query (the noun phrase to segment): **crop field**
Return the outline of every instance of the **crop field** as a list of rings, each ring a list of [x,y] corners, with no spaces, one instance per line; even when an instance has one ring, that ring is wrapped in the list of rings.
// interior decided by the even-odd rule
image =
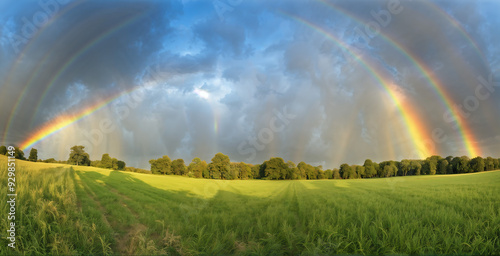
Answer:
[[[0,254],[161,254],[184,255],[209,254],[238,254],[242,255],[277,254],[500,254],[500,171],[455,175],[439,175],[356,180],[276,181],[252,180],[239,180],[231,181],[198,179],[175,176],[160,176],[116,171],[87,167],[17,161],[16,250],[9,249],[5,235],[7,224],[6,183],[7,179],[6,158],[2,157],[0,161],[1,198],[0,202],[2,239]]]

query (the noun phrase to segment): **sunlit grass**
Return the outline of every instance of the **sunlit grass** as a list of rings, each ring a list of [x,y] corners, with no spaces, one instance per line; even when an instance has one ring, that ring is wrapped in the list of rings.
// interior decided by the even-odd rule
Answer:
[[[500,254],[500,214],[498,204],[500,197],[500,171],[475,173],[470,175],[443,175],[355,180],[274,181],[246,180],[225,181],[187,178],[178,176],[162,176],[114,171],[90,167],[54,165],[18,161],[18,192],[20,200],[17,211],[22,216],[18,233],[18,252],[29,254],[107,254],[111,253],[130,254],[301,254]],[[6,178],[5,158],[0,158],[1,181],[5,184]],[[0,200],[2,212],[7,212],[5,200]],[[9,252],[5,241],[0,254]],[[2,221],[1,230],[6,229],[6,222]],[[6,199],[6,188],[0,194]]]

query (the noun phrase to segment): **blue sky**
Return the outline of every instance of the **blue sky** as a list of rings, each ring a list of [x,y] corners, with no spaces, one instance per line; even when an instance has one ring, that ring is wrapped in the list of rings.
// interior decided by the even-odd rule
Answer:
[[[421,120],[428,129],[421,132],[432,138],[432,131],[439,127],[446,136],[446,140],[432,142],[436,152],[442,155],[467,155],[460,133],[443,117],[447,110],[423,74],[408,57],[401,54],[387,39],[391,39],[421,61],[431,74],[441,81],[454,106],[470,105],[463,118],[473,132],[474,144],[484,156],[498,156],[500,149],[499,119],[500,107],[498,90],[478,89],[480,76],[496,85],[499,75],[500,20],[494,11],[500,7],[497,1],[349,1],[345,0],[289,1],[65,1],[2,1],[0,17],[0,76],[1,80],[0,127],[3,143],[19,145],[36,131],[59,116],[73,114],[126,91],[132,92],[116,99],[101,109],[35,144],[41,158],[67,159],[71,145],[84,144],[94,160],[104,153],[125,160],[128,165],[149,168],[147,160],[167,154],[173,159],[182,157],[187,163],[196,156],[208,161],[219,151],[229,155],[231,160],[258,163],[275,156],[296,162],[303,161],[328,168],[338,167],[341,163],[361,164],[367,157],[377,161],[419,157],[403,117],[397,110],[397,105],[364,65],[376,70],[398,98],[417,109]],[[113,129],[102,129],[103,120],[112,124]],[[361,38],[372,33],[368,43]],[[349,51],[361,58],[353,58]]]

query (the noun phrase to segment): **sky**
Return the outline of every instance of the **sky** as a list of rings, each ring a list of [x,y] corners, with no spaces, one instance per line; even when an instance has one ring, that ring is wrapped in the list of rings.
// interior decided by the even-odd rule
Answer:
[[[304,162],[328,168],[337,168],[341,163],[361,164],[368,158],[376,161],[426,158],[432,155],[500,157],[500,34],[499,1],[493,1],[302,0],[244,1],[240,0],[126,1],[68,0],[0,1],[0,132],[1,144],[20,146],[27,154],[32,147],[38,149],[38,158],[67,160],[71,146],[84,145],[92,160],[99,160],[104,153],[125,161],[127,165],[149,169],[148,161],[166,155],[172,159],[183,158],[188,164],[196,156],[208,162],[218,151],[228,155],[232,161],[258,164],[272,157],[282,157],[285,161]]]

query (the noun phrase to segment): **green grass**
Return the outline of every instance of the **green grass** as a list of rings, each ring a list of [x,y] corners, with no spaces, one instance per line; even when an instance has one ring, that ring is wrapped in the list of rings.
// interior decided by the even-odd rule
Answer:
[[[496,171],[459,175],[400,177],[379,179],[357,180],[271,181],[256,180],[230,181],[195,179],[176,176],[161,176],[105,170],[97,168],[18,162],[18,215],[17,252],[7,248],[7,240],[2,239],[0,254],[115,254],[240,254],[245,255],[268,254],[500,254],[500,171]],[[5,158],[0,158],[0,180],[6,185]],[[1,199],[0,204],[2,216],[7,212],[6,200]],[[6,217],[2,217],[0,230],[7,230]],[[2,185],[0,198],[6,198],[6,186]]]

